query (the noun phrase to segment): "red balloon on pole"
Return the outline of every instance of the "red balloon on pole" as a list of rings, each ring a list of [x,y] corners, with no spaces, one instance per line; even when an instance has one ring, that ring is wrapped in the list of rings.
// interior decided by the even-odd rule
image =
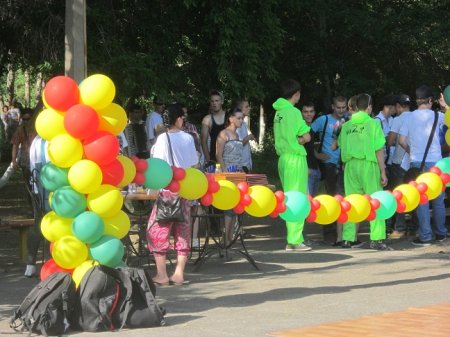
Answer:
[[[43,92],[44,98],[47,104],[52,108],[56,110],[65,111],[74,105],[79,103],[80,99],[80,94],[78,86],[76,82],[72,79],[68,77],[64,76],[56,76],[48,81],[45,87]]]
[[[40,277],[41,281],[43,280],[52,274],[56,272],[63,272],[72,273],[74,269],[65,269],[56,264],[56,263],[52,258],[48,260],[42,265],[40,273]]]
[[[120,161],[116,159],[108,165],[100,166],[103,176],[102,184],[107,184],[111,185],[116,186],[121,182],[124,176],[124,169]]]
[[[64,117],[64,126],[68,133],[75,138],[80,139],[84,139],[89,138],[93,136],[97,130],[99,125],[99,118],[97,112],[89,106],[82,104],[77,104],[68,109]]]
[[[92,160],[96,163],[101,166],[107,165],[113,162],[116,158],[119,153],[119,143],[116,137],[112,134],[108,132],[104,131],[97,131],[93,136],[87,139],[83,142],[83,146],[84,152],[86,159]]]

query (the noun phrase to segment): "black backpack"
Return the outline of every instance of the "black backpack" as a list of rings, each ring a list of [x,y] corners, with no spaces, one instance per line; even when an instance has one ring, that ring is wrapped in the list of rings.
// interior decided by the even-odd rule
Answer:
[[[70,274],[65,272],[57,272],[52,274],[35,286],[22,302],[19,308],[15,311],[9,326],[15,330],[28,331],[30,335],[34,332],[45,336],[60,335],[67,331],[70,325],[69,318],[75,302],[76,293],[75,286]]]
[[[165,324],[164,317],[165,312],[157,303],[155,297],[155,287],[149,274],[142,269],[133,268],[114,269],[101,265],[92,268],[86,273],[81,282],[78,290],[79,294],[71,320],[75,329],[92,332],[121,329],[125,327],[129,328],[161,326]]]

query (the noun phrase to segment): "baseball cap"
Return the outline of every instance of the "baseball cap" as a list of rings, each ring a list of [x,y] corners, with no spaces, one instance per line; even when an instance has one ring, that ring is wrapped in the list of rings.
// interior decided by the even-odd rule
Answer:
[[[394,95],[388,95],[383,98],[382,103],[383,106],[395,105],[397,101],[396,96]]]
[[[416,99],[424,99],[432,97],[434,97],[434,94],[430,87],[426,86],[427,85],[422,85],[416,89]]]
[[[402,105],[411,105],[412,103],[410,96],[409,96],[405,94],[401,94],[397,96],[396,104],[397,103],[398,103]]]

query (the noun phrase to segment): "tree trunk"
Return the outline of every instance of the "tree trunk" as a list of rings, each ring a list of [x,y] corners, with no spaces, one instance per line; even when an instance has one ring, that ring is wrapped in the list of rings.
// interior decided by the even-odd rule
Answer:
[[[36,76],[35,91],[35,102],[39,102],[41,97],[43,86],[43,77],[41,72],[38,72]]]
[[[26,69],[24,72],[24,102],[26,107],[30,107],[30,74],[29,69]]]
[[[263,104],[260,104],[259,124],[259,136],[258,141],[259,147],[261,150],[264,141],[265,135],[266,124],[265,121],[265,113]]]
[[[6,85],[6,104],[8,104],[8,106],[11,106],[13,102],[15,94],[14,86],[15,80],[15,73],[13,69],[12,64],[8,64],[7,67],[8,71]]]

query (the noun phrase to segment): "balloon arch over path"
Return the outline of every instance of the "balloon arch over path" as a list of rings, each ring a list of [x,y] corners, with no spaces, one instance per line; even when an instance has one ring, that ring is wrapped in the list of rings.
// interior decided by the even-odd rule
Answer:
[[[398,186],[392,191],[379,191],[369,195],[352,194],[345,197],[340,196],[320,195],[313,197],[297,191],[273,191],[262,185],[249,186],[244,181],[236,185],[228,180],[215,180],[214,176],[193,168],[184,169],[170,166],[163,160],[152,158],[146,160],[119,155],[119,143],[116,136],[123,131],[127,123],[126,113],[121,106],[112,102],[115,96],[115,84],[105,75],[95,74],[82,81],[79,85],[69,77],[59,76],[52,78],[44,88],[43,97],[45,108],[36,119],[36,132],[48,142],[49,162],[41,169],[40,178],[44,188],[50,191],[49,200],[52,210],[43,217],[41,227],[44,237],[51,242],[52,259],[48,260],[41,269],[41,280],[56,271],[70,271],[77,286],[87,270],[97,263],[113,267],[122,265],[124,250],[121,240],[128,233],[131,221],[122,210],[123,197],[119,189],[133,182],[152,189],[166,188],[189,200],[199,199],[203,205],[211,205],[223,210],[233,209],[238,214],[245,212],[254,217],[280,217],[287,221],[309,221],[324,225],[337,221],[341,223],[390,218],[396,212],[408,212],[438,196],[450,181],[450,158],[443,158],[428,172],[422,174],[414,181]],[[446,125],[450,125],[450,109],[445,114]]]

